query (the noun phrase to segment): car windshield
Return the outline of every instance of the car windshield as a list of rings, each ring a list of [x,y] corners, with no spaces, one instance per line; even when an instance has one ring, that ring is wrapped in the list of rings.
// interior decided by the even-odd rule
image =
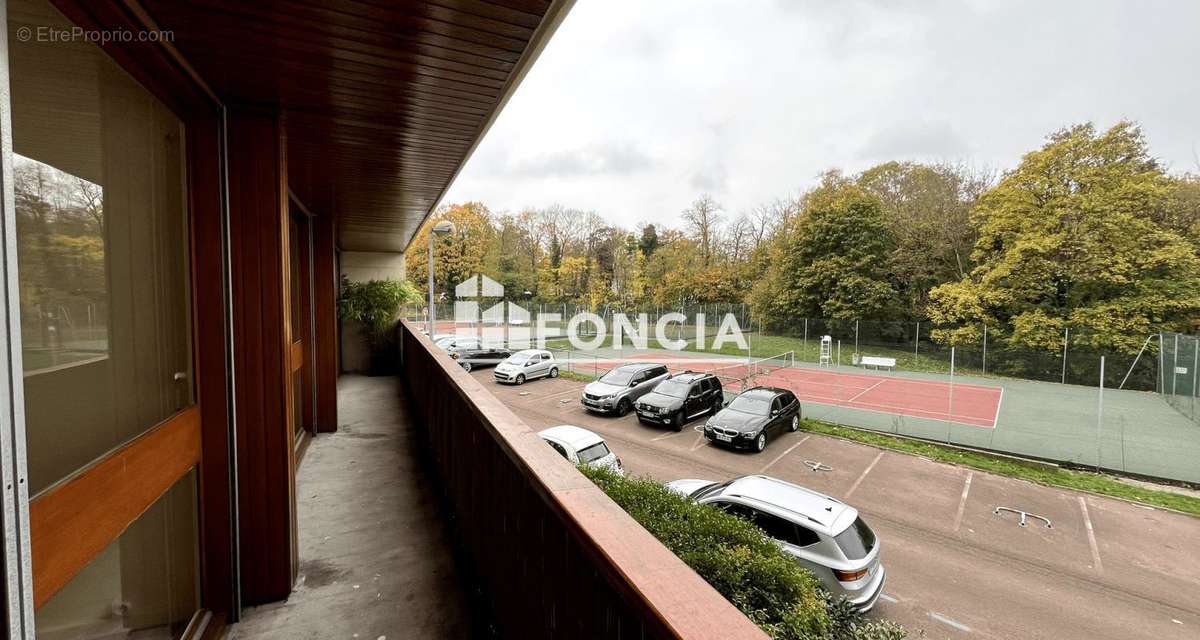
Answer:
[[[744,394],[738,396],[729,404],[728,408],[741,412],[756,415],[768,415],[771,404],[772,397],[756,394]]]
[[[858,560],[866,557],[875,546],[876,540],[875,534],[861,518],[857,518],[847,529],[835,536],[835,540],[848,560]]]
[[[531,358],[531,354],[523,353],[517,353],[506,358],[504,362],[509,364],[522,365]]]
[[[636,372],[635,370],[618,369],[611,370],[602,376],[598,381],[608,384],[622,386],[627,385],[632,379]]]
[[[654,388],[654,392],[676,398],[686,398],[690,388],[690,383],[669,379],[664,381]]]
[[[589,463],[609,455],[610,451],[604,442],[600,442],[583,449],[578,452],[578,457],[582,463]]]

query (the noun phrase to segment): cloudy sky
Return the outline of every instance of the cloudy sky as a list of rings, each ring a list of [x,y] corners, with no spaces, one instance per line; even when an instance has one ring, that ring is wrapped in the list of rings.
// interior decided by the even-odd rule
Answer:
[[[1176,171],[1198,171],[1200,147],[1200,2],[1193,0],[1089,0],[1085,1],[983,0],[797,0],[722,2],[715,0],[579,0],[442,202],[481,200],[496,212],[554,204],[590,210],[627,227],[643,221],[675,224],[679,214],[699,193],[711,193],[731,215],[812,185],[818,172],[834,166],[852,172],[892,159],[965,161],[980,167],[1010,168],[1056,128],[1089,120],[1104,128],[1122,117],[1142,122],[1153,153]]]

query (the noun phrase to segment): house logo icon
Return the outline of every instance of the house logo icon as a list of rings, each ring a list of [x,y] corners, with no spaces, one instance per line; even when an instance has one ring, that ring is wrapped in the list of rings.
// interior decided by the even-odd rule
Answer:
[[[455,290],[454,316],[457,334],[482,335],[483,342],[501,344],[506,342],[506,327],[508,331],[508,341],[513,340],[512,329],[517,327],[524,328],[524,334],[527,339],[531,315],[526,309],[516,304],[504,300],[504,287],[490,277],[480,274],[474,274],[456,285]]]

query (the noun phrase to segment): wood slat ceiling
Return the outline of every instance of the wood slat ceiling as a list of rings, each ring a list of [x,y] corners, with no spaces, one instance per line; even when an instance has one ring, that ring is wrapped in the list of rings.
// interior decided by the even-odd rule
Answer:
[[[338,218],[338,246],[350,251],[402,251],[443,193],[574,0],[437,0],[433,2],[387,2],[383,0],[270,0],[262,3],[243,0],[143,0],[143,5],[160,27],[174,32],[176,46],[221,97],[233,103],[278,107],[286,127],[290,187],[319,215],[333,212]]]

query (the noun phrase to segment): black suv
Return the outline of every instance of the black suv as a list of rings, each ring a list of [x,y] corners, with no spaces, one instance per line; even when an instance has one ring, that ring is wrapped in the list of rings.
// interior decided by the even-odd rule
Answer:
[[[723,406],[723,390],[720,382],[714,375],[703,373],[685,372],[673,376],[659,383],[652,392],[644,396],[636,403],[635,407],[639,421],[643,423],[664,424],[670,425],[677,431],[682,431],[685,423],[701,414],[719,412]]]

